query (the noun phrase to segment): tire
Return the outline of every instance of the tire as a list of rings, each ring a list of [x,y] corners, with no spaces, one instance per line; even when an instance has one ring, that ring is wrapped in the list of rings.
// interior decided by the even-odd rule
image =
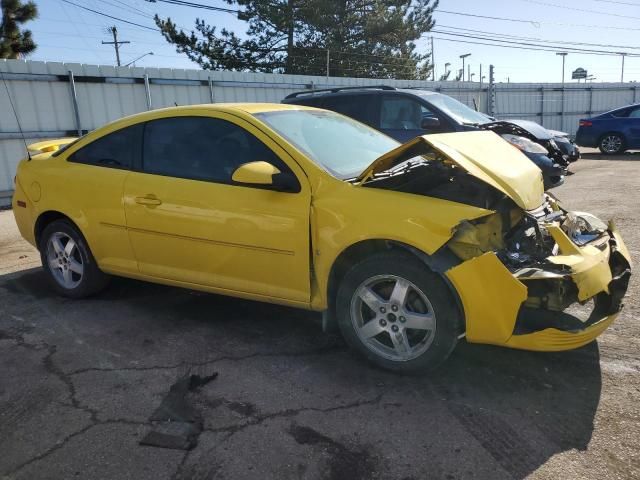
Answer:
[[[598,147],[601,153],[610,155],[623,153],[626,149],[624,138],[620,134],[614,133],[606,133],[600,140]]]
[[[42,233],[39,247],[44,270],[51,286],[60,295],[71,298],[83,298],[97,293],[105,288],[109,280],[109,276],[103,273],[98,267],[86,241],[77,228],[70,221],[62,219],[48,224]]]
[[[462,315],[452,294],[444,280],[412,255],[399,252],[385,252],[371,256],[350,268],[339,286],[336,298],[336,309],[338,325],[347,343],[373,363],[385,369],[405,373],[422,373],[433,369],[440,365],[452,352],[463,329]],[[412,328],[407,325],[412,325],[419,328]]]

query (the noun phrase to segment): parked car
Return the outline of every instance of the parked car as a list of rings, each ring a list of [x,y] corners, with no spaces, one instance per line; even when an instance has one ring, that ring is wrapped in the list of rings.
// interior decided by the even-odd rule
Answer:
[[[19,162],[13,200],[15,218],[22,236],[39,249],[44,270],[52,288],[62,295],[79,299],[99,292],[113,275],[325,312],[324,326],[337,325],[349,344],[379,366],[398,371],[415,371],[434,367],[447,357],[459,340],[532,350],[566,350],[590,342],[615,320],[630,277],[629,254],[615,228],[588,214],[565,211],[556,199],[544,193],[540,170],[516,149],[492,133],[480,131],[419,136],[403,144],[346,116],[314,108],[275,104],[222,104],[170,108],[142,113],[113,122],[78,139],[51,140],[31,145],[32,156]],[[566,306],[591,299],[595,306],[588,318],[578,319],[565,312]],[[214,307],[202,316],[217,314]]]
[[[367,124],[402,142],[423,134],[467,131],[481,129],[492,130],[521,150],[542,170],[546,189],[562,185],[568,164],[577,160],[581,154],[578,149],[569,139],[566,133],[550,131],[532,121],[516,120],[500,121],[472,109],[453,98],[436,92],[418,89],[398,89],[387,86],[370,87],[348,87],[298,92],[287,96],[282,103],[312,106],[338,112]]]
[[[576,144],[585,147],[598,147],[603,154],[619,154],[630,149],[640,149],[640,104],[634,104],[579,121],[579,127],[576,136]]]

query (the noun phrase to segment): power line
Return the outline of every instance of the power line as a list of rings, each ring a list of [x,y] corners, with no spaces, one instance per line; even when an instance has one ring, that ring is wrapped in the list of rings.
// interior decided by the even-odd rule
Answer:
[[[622,18],[635,19],[640,20],[640,17],[636,17],[623,14],[612,13],[595,10],[585,9],[545,2],[537,0],[520,0],[530,3],[558,8],[566,9],[568,10],[584,12],[617,17]]]
[[[541,48],[521,46],[509,45],[504,45],[493,43],[480,42],[478,41],[462,40],[440,37],[433,37],[437,40],[459,43],[478,45],[483,45],[502,48],[507,48],[521,50],[541,51],[554,52],[558,52],[559,49],[555,48]],[[569,53],[591,55],[603,55],[608,56],[615,55],[612,53],[599,53],[579,52],[581,51],[574,52],[570,50],[562,49]],[[640,56],[638,55],[630,54],[632,55],[627,56]]]
[[[542,24],[568,27],[610,29],[617,30],[640,31],[640,28],[624,27],[605,25],[583,24],[577,24],[542,21],[538,21],[523,19],[510,18],[504,17],[490,16],[445,10],[436,9],[436,12],[454,15],[495,20],[500,21],[516,22],[520,23],[531,24],[538,29]]]
[[[580,42],[576,42],[561,40],[549,40],[532,37],[524,37],[515,35],[505,34],[497,32],[490,32],[479,30],[456,27],[439,24],[439,27],[445,28],[453,30],[458,30],[489,35],[509,38],[519,40],[527,40],[548,43],[562,43],[574,45],[604,47],[626,49],[640,49],[640,46],[630,46],[606,44],[601,44]]]
[[[459,37],[475,39],[517,45],[539,47],[554,48],[555,51],[560,50],[575,53],[590,53],[595,54],[618,55],[621,53],[620,52],[604,50],[587,49],[583,48],[566,46],[567,45],[542,45],[538,43],[524,42],[512,40],[502,40],[489,37],[468,34],[447,32],[434,29],[432,32],[440,34],[444,34]],[[626,54],[630,56],[640,56],[640,54]]]
[[[59,0],[61,1],[82,9],[86,10],[99,15],[103,16],[125,23],[137,26],[138,27],[153,31],[159,31],[159,29],[150,27],[133,22],[116,17],[84,6],[75,3],[68,0]]]
[[[628,5],[633,6],[640,7],[640,4],[638,3],[623,2],[614,0],[593,0],[595,1],[607,3],[619,4],[624,5]]]
[[[99,0],[103,3],[115,8],[122,9],[124,5],[124,7],[128,13],[136,15],[149,19],[153,19],[153,16],[143,12],[140,10],[134,8],[123,2],[117,2],[123,6],[120,6],[107,0]]]
[[[154,3],[159,2],[188,7],[222,12],[235,14],[242,13],[240,10],[236,10],[222,7],[218,7],[181,0],[144,0],[150,3]]]

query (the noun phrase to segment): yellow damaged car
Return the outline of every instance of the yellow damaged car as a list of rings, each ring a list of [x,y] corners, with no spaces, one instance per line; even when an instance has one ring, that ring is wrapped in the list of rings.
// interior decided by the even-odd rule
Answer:
[[[18,164],[13,209],[21,234],[41,252],[43,266],[53,288],[63,295],[76,298],[98,293],[114,275],[320,311],[326,328],[338,327],[349,344],[379,366],[398,371],[426,370],[445,360],[460,339],[529,350],[554,351],[579,347],[593,340],[617,318],[630,276],[630,255],[615,228],[587,213],[567,211],[544,190],[540,171],[527,157],[491,131],[427,135],[401,145],[378,131],[333,112],[298,106],[265,104],[222,104],[170,108],[142,113],[113,122],[78,139],[61,139],[31,144],[32,155]],[[576,302],[590,309],[581,316],[570,306]]]

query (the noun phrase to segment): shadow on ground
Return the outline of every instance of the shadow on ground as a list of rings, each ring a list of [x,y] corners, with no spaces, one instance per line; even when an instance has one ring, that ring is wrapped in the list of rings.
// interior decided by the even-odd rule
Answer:
[[[15,411],[21,383],[2,378],[23,375],[19,355],[45,344],[49,364],[39,375],[55,375],[68,385],[61,398],[32,399],[28,415],[42,418],[35,424],[19,424],[9,431],[0,427],[0,449],[30,453],[0,460],[0,470],[17,478],[86,476],[90,463],[101,462],[101,478],[118,478],[119,458],[110,459],[112,445],[130,441],[128,453],[142,456],[142,463],[155,449],[136,444],[147,431],[148,421],[175,379],[186,372],[205,369],[220,374],[192,399],[204,420],[204,428],[197,447],[175,462],[174,478],[254,478],[258,471],[261,478],[447,478],[525,478],[555,454],[572,449],[587,449],[602,387],[597,343],[569,353],[543,354],[461,343],[445,366],[429,376],[403,377],[375,369],[348,350],[340,338],[321,333],[319,315],[298,310],[115,278],[107,291],[92,299],[74,301],[53,297],[39,268],[0,278],[0,351],[11,346],[13,355],[0,357],[0,411]],[[27,444],[31,435],[51,431],[41,425],[55,420],[43,414],[53,402],[65,402],[69,395],[78,415],[91,411],[91,422],[63,439],[59,433],[42,434],[45,443],[37,449]],[[112,418],[141,426],[134,434],[108,430],[99,441],[102,453],[87,460],[73,442],[105,425]]]
[[[618,155],[606,154],[606,155],[599,152],[595,153],[587,152],[589,153],[582,153],[579,161],[582,160],[640,160],[640,151],[628,151]]]

